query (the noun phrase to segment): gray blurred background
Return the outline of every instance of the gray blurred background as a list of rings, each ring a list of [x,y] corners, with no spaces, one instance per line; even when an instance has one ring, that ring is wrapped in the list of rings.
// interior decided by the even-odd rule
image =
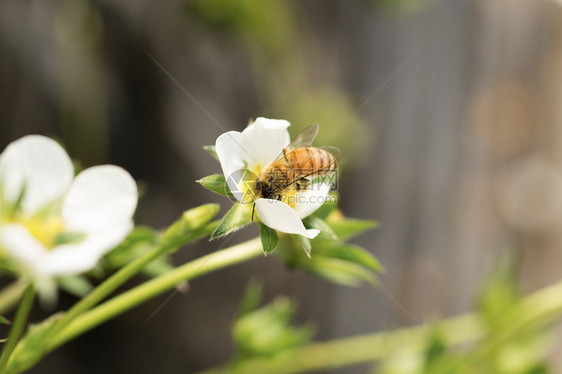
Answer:
[[[342,149],[341,208],[349,216],[379,220],[382,227],[355,240],[376,255],[387,268],[383,283],[412,316],[405,313],[384,293],[368,287],[353,289],[335,286],[304,274],[287,270],[274,258],[262,258],[197,279],[187,294],[163,295],[89,333],[55,352],[30,373],[188,373],[224,363],[232,351],[229,329],[247,280],[257,276],[265,281],[266,300],[285,293],[299,302],[298,322],[314,322],[322,340],[420,323],[469,311],[476,291],[502,250],[516,250],[522,259],[521,284],[529,292],[560,278],[562,210],[562,4],[554,0],[380,0],[376,1],[286,0],[46,1],[3,0],[0,4],[0,149],[25,134],[40,133],[57,138],[83,166],[112,162],[127,168],[139,182],[143,192],[136,222],[164,228],[184,210],[206,202],[219,202],[225,212],[231,203],[193,183],[197,178],[221,171],[219,165],[201,149],[226,130],[242,130],[250,118],[261,116],[291,120],[293,134],[313,122],[322,125],[317,144],[332,144]],[[201,241],[180,250],[174,258],[177,264],[257,235],[254,226],[232,236],[227,243]],[[58,306],[66,309],[76,299],[63,295]],[[360,373],[369,369],[361,367],[337,372]],[[155,61],[168,71],[184,89],[178,87]],[[36,321],[51,312],[37,309]]]

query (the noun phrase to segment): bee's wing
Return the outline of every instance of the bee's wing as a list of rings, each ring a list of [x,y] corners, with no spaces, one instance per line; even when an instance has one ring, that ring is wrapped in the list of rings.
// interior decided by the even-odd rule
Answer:
[[[296,136],[291,141],[282,151],[276,158],[274,161],[275,162],[279,161],[284,158],[285,154],[289,153],[293,151],[298,148],[311,146],[314,139],[317,135],[319,129],[319,125],[315,124],[307,127],[303,130]]]
[[[311,146],[313,141],[317,135],[319,130],[319,124],[313,124],[315,125],[308,126],[297,135],[292,140],[289,145],[285,148],[287,152],[293,151],[298,148]]]

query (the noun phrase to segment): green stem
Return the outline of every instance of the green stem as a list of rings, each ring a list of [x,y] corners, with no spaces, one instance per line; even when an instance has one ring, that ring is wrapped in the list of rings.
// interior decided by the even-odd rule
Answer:
[[[298,373],[324,369],[335,369],[348,366],[372,362],[387,356],[405,345],[416,347],[421,347],[431,331],[432,325],[422,325],[388,332],[380,332],[350,337],[324,342],[312,343],[303,347],[278,354],[272,357],[251,359],[241,362],[234,366],[228,366],[207,370],[203,374],[250,373],[273,374],[281,371],[285,373]],[[469,314],[444,321],[440,326],[444,334],[444,340],[448,346],[476,340],[482,337],[484,331],[476,316]]]
[[[249,373],[258,372],[263,374],[280,372],[287,373],[299,373],[317,370],[337,368],[371,362],[384,358],[405,346],[415,349],[421,349],[426,342],[432,326],[423,325],[386,332],[381,332],[310,344],[300,348],[280,353],[272,357],[250,359],[228,366],[207,370],[203,374]],[[506,317],[511,321],[507,330],[501,334],[490,339],[484,339],[481,347],[478,348],[478,354],[447,372],[459,372],[461,368],[476,364],[518,334],[532,329],[543,328],[562,317],[562,281],[536,292],[522,299]],[[446,345],[453,346],[480,340],[486,336],[486,328],[474,313],[442,321],[438,326]]]
[[[121,269],[98,286],[89,294],[71,308],[52,329],[51,337],[55,336],[77,317],[96,305],[103,300],[120,286],[144,269],[147,265],[165,253],[170,252],[187,243],[194,240],[207,235],[215,229],[219,221],[214,221],[198,229],[188,233],[181,241],[160,241],[157,246]]]
[[[0,316],[12,310],[17,303],[21,298],[22,294],[26,288],[27,284],[21,281],[17,281],[10,284],[3,288],[0,292]]]
[[[257,238],[240,244],[199,258],[183,265],[169,272],[144,283],[109,300],[77,318],[55,336],[50,349],[55,349],[63,344],[101,324],[174,287],[180,282],[196,278],[219,269],[239,263],[263,254],[260,238]]]
[[[32,285],[30,283],[25,290],[22,296],[20,304],[16,313],[12,328],[10,330],[9,336],[0,358],[0,373],[3,373],[10,358],[21,336],[26,324],[28,316],[33,304],[34,296],[34,290]]]

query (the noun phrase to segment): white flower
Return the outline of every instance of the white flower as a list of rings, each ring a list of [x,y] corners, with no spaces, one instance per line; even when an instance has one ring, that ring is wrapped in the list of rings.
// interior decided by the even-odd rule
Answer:
[[[136,184],[130,175],[120,167],[109,165],[88,168],[73,178],[73,166],[64,149],[51,139],[41,136],[33,135],[24,137],[10,144],[0,155],[0,248],[8,259],[35,280],[48,280],[57,276],[78,274],[93,268],[102,256],[122,241],[133,228],[132,216],[136,208],[138,194]]]
[[[238,200],[244,203],[243,196],[252,186],[260,172],[276,159],[290,142],[290,136],[287,129],[290,125],[289,121],[269,119],[261,117],[241,132],[230,131],[219,136],[216,141],[216,150],[224,174],[230,189]],[[255,201],[255,209],[260,220],[266,225],[276,230],[287,233],[298,234],[311,239],[317,236],[320,230],[314,229],[306,229],[302,220],[316,210],[326,201],[330,188],[330,183],[318,183],[312,185],[309,189],[286,196],[280,201],[271,199],[259,198]],[[240,183],[240,171],[246,168],[251,171],[254,177],[253,181],[244,180],[244,183]]]

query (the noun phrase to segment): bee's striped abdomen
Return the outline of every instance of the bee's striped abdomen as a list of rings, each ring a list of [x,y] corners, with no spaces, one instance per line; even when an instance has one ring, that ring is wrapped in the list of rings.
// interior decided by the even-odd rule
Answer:
[[[298,148],[291,152],[286,154],[288,165],[291,168],[299,171],[299,174],[311,175],[318,174],[324,174],[333,171],[337,169],[337,161],[333,155],[327,151],[322,149],[311,147],[304,148]]]

